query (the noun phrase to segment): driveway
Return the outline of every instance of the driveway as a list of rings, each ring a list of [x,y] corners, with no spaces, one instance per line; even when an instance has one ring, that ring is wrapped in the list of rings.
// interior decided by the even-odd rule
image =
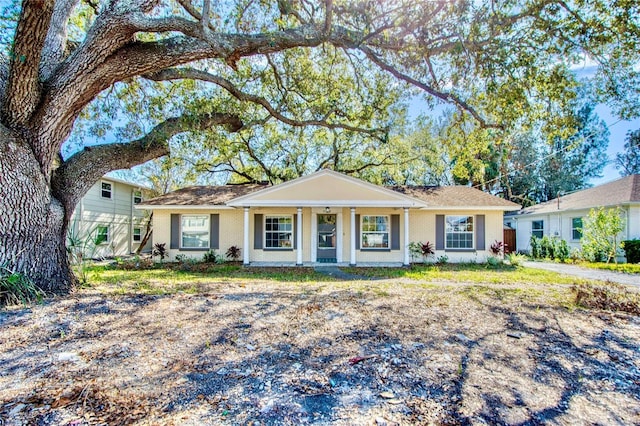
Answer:
[[[640,276],[636,275],[597,269],[587,268],[574,265],[557,263],[537,262],[525,262],[523,266],[546,270],[587,279],[592,279],[596,280],[609,281],[625,285],[632,285],[640,287]]]

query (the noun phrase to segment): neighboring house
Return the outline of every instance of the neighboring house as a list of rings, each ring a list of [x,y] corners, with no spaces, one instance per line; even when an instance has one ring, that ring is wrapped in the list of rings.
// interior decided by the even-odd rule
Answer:
[[[224,254],[230,246],[240,247],[244,264],[273,264],[294,265],[328,263],[359,265],[376,263],[391,264],[407,264],[411,261],[408,246],[409,242],[430,242],[437,248],[435,257],[446,256],[450,262],[471,261],[484,261],[490,253],[490,246],[495,240],[502,241],[503,212],[519,209],[519,205],[469,187],[381,187],[330,170],[324,170],[275,186],[253,185],[234,185],[185,188],[139,204],[138,208],[153,210],[153,243],[165,243],[172,261],[179,254],[200,258],[211,248]]]
[[[592,208],[604,207],[611,208],[620,207],[623,216],[625,228],[620,236],[621,240],[640,238],[640,175],[631,175],[612,182],[559,197],[553,200],[526,208],[516,212],[507,213],[504,220],[506,225],[516,230],[516,242],[517,250],[526,251],[530,250],[530,239],[532,235],[540,238],[544,236],[557,237],[566,240],[572,248],[580,248],[581,230],[584,219]]]
[[[149,188],[109,177],[104,177],[90,188],[77,205],[71,218],[69,234],[69,239],[74,247],[83,251],[85,257],[97,258],[127,255],[136,251],[145,235],[149,212],[141,209],[135,209],[134,205],[141,203],[149,193]]]

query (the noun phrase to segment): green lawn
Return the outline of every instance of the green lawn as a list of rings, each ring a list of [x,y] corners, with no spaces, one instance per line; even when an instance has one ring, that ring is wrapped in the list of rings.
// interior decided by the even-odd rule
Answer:
[[[362,275],[373,278],[405,278],[427,282],[458,282],[483,284],[573,284],[580,281],[579,278],[563,276],[553,272],[536,269],[510,266],[505,264],[493,266],[485,264],[465,263],[464,264],[422,265],[413,265],[409,268],[343,268],[345,272]]]
[[[621,264],[609,263],[592,263],[587,262],[579,264],[582,266],[596,269],[600,269],[626,273],[631,274],[640,274],[640,264],[620,263]]]

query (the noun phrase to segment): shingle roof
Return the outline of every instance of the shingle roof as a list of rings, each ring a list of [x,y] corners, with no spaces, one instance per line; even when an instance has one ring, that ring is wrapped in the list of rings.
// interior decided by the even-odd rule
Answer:
[[[562,196],[558,198],[523,209],[515,214],[519,215],[542,214],[566,210],[573,210],[588,209],[601,206],[612,206],[633,203],[640,203],[640,175],[637,174],[624,177],[615,181]]]
[[[269,185],[255,184],[241,184],[239,185],[209,186],[195,186],[183,188],[149,200],[145,200],[141,205],[158,206],[170,206],[219,205],[221,206],[233,199],[267,187]]]
[[[420,200],[426,202],[429,207],[505,207],[511,210],[520,208],[520,205],[468,186],[397,186],[388,188]]]
[[[441,187],[427,186],[398,186],[386,188],[394,191],[425,202],[431,207],[505,207],[509,210],[520,208],[519,205],[484,192],[474,188],[463,186],[445,186]],[[268,187],[268,185],[252,184],[245,184],[241,185],[209,186],[196,186],[184,188],[149,200],[145,200],[140,206],[198,206],[217,205],[222,206],[233,199]]]

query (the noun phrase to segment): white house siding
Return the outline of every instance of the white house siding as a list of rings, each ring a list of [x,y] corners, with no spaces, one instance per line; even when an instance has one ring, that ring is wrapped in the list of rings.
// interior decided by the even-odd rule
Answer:
[[[146,230],[146,211],[133,208],[133,192],[140,190],[137,186],[125,184],[107,179],[102,179],[93,185],[77,206],[71,218],[70,228],[70,234],[85,244],[84,256],[96,258],[126,255],[137,250],[139,243],[133,241],[133,227],[140,227],[142,237]],[[99,225],[107,226],[109,230],[109,241],[96,246],[92,243],[95,239],[96,231]],[[102,197],[102,182],[111,183],[111,199]]]
[[[530,240],[532,233],[532,221],[544,220],[544,236],[561,238],[565,240],[571,248],[579,249],[581,247],[580,240],[573,239],[572,226],[572,222],[573,218],[581,218],[584,220],[589,214],[590,209],[584,209],[580,210],[565,211],[540,215],[524,216],[506,216],[505,221],[511,223],[516,228],[517,242],[517,250],[524,251],[530,251]],[[633,205],[621,207],[622,215],[625,227],[623,231],[619,236],[620,240],[640,238],[640,206]]]

